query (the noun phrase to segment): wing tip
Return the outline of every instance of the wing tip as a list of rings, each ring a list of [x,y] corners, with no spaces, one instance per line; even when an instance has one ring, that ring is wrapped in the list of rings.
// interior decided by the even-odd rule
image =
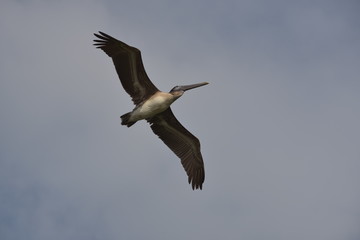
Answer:
[[[202,168],[195,172],[195,174],[189,174],[188,179],[188,183],[192,185],[192,189],[195,190],[202,190],[202,186],[204,182],[205,178],[204,169]]]
[[[95,37],[99,38],[97,39],[92,40],[95,42],[94,45],[105,45],[111,41],[117,41],[116,39],[105,33],[100,31],[97,32],[99,33],[93,33]]]
[[[101,31],[98,31],[98,33],[93,33],[96,37],[101,38],[106,38],[104,37],[109,38],[113,38],[111,36]]]
[[[195,190],[202,190],[202,184],[203,183],[199,184],[192,183],[192,189]]]

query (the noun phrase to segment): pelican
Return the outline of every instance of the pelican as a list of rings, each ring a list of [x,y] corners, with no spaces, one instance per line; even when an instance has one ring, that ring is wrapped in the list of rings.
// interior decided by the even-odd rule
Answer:
[[[121,116],[121,124],[129,127],[141,120],[145,120],[150,123],[150,126],[153,132],[179,157],[188,177],[188,181],[191,185],[193,189],[201,189],[205,178],[204,164],[200,150],[200,143],[197,138],[181,125],[172,112],[170,105],[176,100],[183,95],[185,91],[209,84],[206,82],[180,86],[176,86],[168,92],[161,92],[151,81],[145,71],[142,60],[140,50],[99,31],[99,33],[93,33],[98,39],[94,40],[94,45],[104,51],[112,59],[121,83],[126,92],[130,95],[135,106],[134,110]]]

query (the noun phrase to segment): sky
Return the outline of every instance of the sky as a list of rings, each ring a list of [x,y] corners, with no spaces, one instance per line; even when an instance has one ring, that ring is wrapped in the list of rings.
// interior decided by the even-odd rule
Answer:
[[[214,1],[123,0],[87,1],[2,0],[0,11],[0,113],[0,240],[31,240],[162,239],[327,240],[360,240],[360,66],[360,4],[357,0],[299,1],[234,0]],[[168,91],[174,86],[207,81],[209,85],[188,92],[171,106],[180,123],[200,139],[206,174],[203,191],[192,191],[179,160],[153,133],[144,120],[129,128],[121,126],[119,116],[133,109],[131,99],[122,88],[110,58],[92,45],[93,32],[102,31],[140,49],[147,73],[159,90]]]

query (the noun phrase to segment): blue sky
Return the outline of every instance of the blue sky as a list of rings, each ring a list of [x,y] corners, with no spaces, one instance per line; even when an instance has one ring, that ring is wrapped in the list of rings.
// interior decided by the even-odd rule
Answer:
[[[324,240],[335,239],[354,240],[360,238],[360,127],[360,89],[359,70],[360,54],[359,3],[355,1],[144,1],[16,1],[4,0],[0,10],[1,49],[0,64],[0,239],[8,240],[27,239],[214,239],[309,239]],[[166,92],[176,85],[208,81],[209,85],[187,93],[171,107],[181,123],[201,140],[206,176],[203,191],[192,191],[178,158],[153,134],[146,122],[140,122],[129,129],[120,125],[119,116],[133,109],[132,102],[121,86],[110,58],[92,46],[93,33],[100,30],[141,49],[146,72],[158,88]]]

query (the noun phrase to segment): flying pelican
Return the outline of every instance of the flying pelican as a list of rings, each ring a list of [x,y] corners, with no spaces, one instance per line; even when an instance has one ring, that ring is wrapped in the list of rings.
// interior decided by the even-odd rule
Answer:
[[[179,123],[169,106],[177,99],[183,95],[185,91],[208,84],[207,82],[181,86],[176,86],[171,89],[169,93],[160,91],[156,87],[147,76],[143,64],[140,50],[134,47],[128,45],[104,33],[99,31],[99,34],[93,33],[98,39],[94,40],[94,45],[98,48],[102,49],[108,56],[112,58],[114,64],[122,85],[126,92],[131,96],[132,100],[136,106],[132,111],[121,116],[121,124],[130,127],[138,121],[144,119],[148,121],[152,130],[181,160],[181,162],[188,176],[188,181],[192,186],[193,189],[201,189],[205,178],[204,164],[200,150],[200,141]]]

